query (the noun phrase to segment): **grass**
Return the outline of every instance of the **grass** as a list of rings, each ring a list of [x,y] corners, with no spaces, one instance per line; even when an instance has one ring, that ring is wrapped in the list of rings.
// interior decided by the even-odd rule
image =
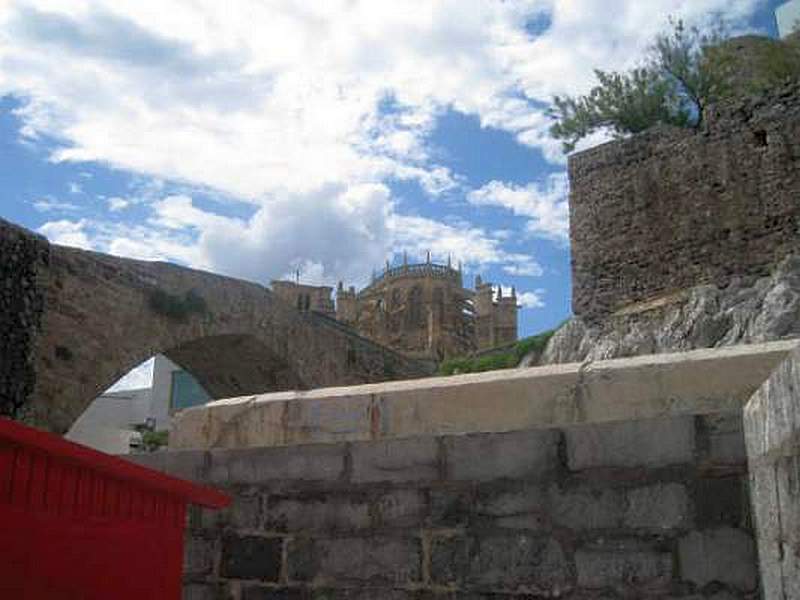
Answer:
[[[520,340],[507,351],[489,354],[483,356],[455,358],[444,361],[439,367],[438,375],[448,375],[482,372],[503,369],[516,368],[524,356],[533,351],[539,352],[543,351],[547,343],[556,330],[552,329]]]

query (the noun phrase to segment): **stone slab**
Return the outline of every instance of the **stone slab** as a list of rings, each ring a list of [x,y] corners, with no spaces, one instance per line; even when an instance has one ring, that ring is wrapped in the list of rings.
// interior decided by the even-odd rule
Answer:
[[[761,344],[610,360],[592,363],[559,365],[347,387],[319,389],[305,392],[284,392],[218,401],[181,412],[175,420],[170,440],[171,449],[231,448],[359,441],[483,432],[502,432],[739,410],[795,345],[795,340]]]

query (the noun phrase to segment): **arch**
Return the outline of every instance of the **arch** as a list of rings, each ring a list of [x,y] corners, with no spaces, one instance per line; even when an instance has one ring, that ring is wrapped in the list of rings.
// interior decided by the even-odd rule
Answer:
[[[128,371],[155,354],[164,354],[194,375],[213,397],[219,398],[270,391],[350,384],[423,376],[431,372],[429,366],[407,358],[364,339],[347,326],[279,301],[269,290],[257,284],[169,264],[131,260],[49,244],[39,236],[0,220],[0,260],[13,254],[19,256],[20,239],[31,241],[32,252],[23,256],[31,285],[15,287],[15,305],[31,306],[33,312],[13,324],[30,335],[14,338],[24,340],[24,348],[0,339],[0,364],[17,364],[9,377],[0,377],[0,411],[30,423],[63,434],[87,405]],[[30,379],[31,385],[13,387],[15,372]]]

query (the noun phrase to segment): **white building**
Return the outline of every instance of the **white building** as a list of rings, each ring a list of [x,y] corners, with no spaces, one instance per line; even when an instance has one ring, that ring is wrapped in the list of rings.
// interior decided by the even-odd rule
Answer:
[[[208,402],[211,398],[191,375],[162,355],[157,355],[154,360],[151,387],[136,389],[106,392],[94,400],[67,432],[66,438],[110,454],[123,454],[131,452],[141,438],[137,428],[147,428],[157,431],[169,429],[172,414],[181,409]]]
[[[800,0],[790,0],[776,9],[775,13],[779,35],[781,38],[785,38],[795,31],[797,31],[800,24]]]

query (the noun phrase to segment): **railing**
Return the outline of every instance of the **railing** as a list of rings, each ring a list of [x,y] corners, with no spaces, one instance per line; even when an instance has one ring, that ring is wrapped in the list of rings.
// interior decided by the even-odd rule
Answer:
[[[431,276],[431,277],[452,279],[460,281],[461,277],[461,272],[448,266],[429,263],[419,263],[421,264],[404,265],[390,268],[375,277],[369,286],[365,287],[363,291],[387,279],[392,279],[407,276]]]

